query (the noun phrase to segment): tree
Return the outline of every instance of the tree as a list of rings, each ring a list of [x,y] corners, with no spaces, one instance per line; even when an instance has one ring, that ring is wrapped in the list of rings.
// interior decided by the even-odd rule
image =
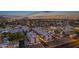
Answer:
[[[9,39],[10,37],[9,41],[15,41],[24,40],[24,34],[20,32],[15,32],[17,33],[8,33]]]
[[[9,39],[9,41],[14,42],[15,42],[19,41],[19,47],[21,48],[25,47],[25,42],[24,44],[25,40],[24,37],[25,39],[25,37],[23,33],[21,32],[18,32],[14,33],[8,33]]]
[[[0,34],[0,43],[4,42],[3,41],[3,36],[4,35]]]
[[[25,37],[23,33],[19,32],[18,32],[14,35],[16,36],[16,40],[19,40],[19,48],[24,48],[25,46],[25,38],[24,40]]]

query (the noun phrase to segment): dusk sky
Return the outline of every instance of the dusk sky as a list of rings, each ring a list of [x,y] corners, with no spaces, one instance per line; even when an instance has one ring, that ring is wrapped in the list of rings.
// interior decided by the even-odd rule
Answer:
[[[0,11],[0,15],[28,15],[39,12],[41,11]]]
[[[43,13],[48,12],[53,12],[53,14],[58,14],[56,13],[60,14],[63,13],[61,14],[68,13],[74,13],[79,14],[79,11],[0,11],[0,15],[29,15],[37,13],[41,13],[39,12]]]

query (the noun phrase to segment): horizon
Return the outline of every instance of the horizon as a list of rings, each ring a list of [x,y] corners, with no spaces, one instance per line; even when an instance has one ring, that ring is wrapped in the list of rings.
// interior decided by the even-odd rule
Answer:
[[[28,15],[39,12],[40,11],[0,11],[0,15],[13,15],[11,16],[15,15],[17,16],[20,15]]]
[[[4,11],[0,11],[0,15],[16,15],[17,16],[28,15],[26,16],[31,15],[42,13],[51,13],[52,12],[52,14],[66,14],[64,13],[71,14],[79,14],[79,11]]]

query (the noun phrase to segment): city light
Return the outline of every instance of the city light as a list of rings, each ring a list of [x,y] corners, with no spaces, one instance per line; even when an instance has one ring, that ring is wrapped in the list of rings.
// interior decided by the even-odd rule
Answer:
[[[18,16],[14,15],[1,15],[0,18],[0,47],[3,48],[54,48],[58,47],[62,48],[73,47],[73,48],[75,47],[79,47],[79,43],[78,45],[79,39],[79,16],[72,12],[72,13],[64,11],[66,12],[63,14],[61,14],[63,12],[59,12],[61,13],[59,14],[56,13],[56,16],[52,11],[50,12],[45,12],[41,13],[43,12],[39,13],[38,11],[38,14],[34,14],[26,16],[25,14],[24,16],[22,15]]]

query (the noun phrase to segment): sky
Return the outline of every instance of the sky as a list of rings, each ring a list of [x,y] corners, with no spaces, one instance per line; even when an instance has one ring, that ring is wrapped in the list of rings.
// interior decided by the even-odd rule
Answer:
[[[63,13],[61,14],[68,13],[74,13],[79,14],[79,11],[0,11],[0,15],[30,15],[38,13],[45,13],[52,12],[54,14],[60,14]]]
[[[41,11],[0,11],[0,15],[28,15],[40,12]]]

